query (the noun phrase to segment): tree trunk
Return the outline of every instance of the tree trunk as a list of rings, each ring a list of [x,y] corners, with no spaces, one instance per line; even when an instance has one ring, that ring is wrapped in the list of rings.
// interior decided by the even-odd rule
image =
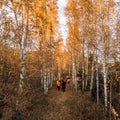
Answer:
[[[59,61],[58,66],[58,78],[60,81],[61,77],[61,65]]]
[[[112,94],[112,88],[111,90],[112,86],[112,81],[110,81],[110,89],[109,96],[110,100],[109,103],[109,120],[111,120],[111,113],[112,105],[111,107],[112,100],[112,96],[111,98]]]
[[[19,88],[18,93],[18,97],[16,101],[16,110],[20,109],[19,108],[18,106],[21,102],[21,98],[22,96],[21,95],[23,91],[23,86],[24,84],[23,79],[24,81],[25,67],[26,53],[27,39],[28,22],[29,8],[29,7],[28,5],[28,8],[26,12],[27,12],[26,16],[24,16],[24,14],[25,10],[23,8],[22,11],[22,15],[23,25],[24,23],[21,36],[20,45],[20,52],[21,66],[20,75]],[[25,17],[27,18],[24,18]]]
[[[104,26],[102,25],[104,25],[103,21],[104,17],[103,19],[102,6],[103,3],[102,0],[100,2],[100,8],[101,22],[101,30],[102,34],[101,38],[102,44],[102,51],[103,59],[102,57],[103,67],[103,71],[104,85],[104,92],[105,98],[104,96],[105,105],[105,109],[107,112],[107,105],[108,107],[107,102],[107,76],[106,65],[106,61],[105,50],[105,46],[104,33]]]
[[[83,57],[82,66],[82,91],[84,94],[85,84],[85,68],[84,55],[84,44],[85,42],[83,38],[83,42],[82,53]]]
[[[75,71],[75,66],[74,59],[74,55],[72,51],[72,76],[74,86],[75,84],[75,74],[73,73],[75,73],[74,69]]]
[[[98,71],[98,49],[96,47],[96,85],[97,97],[97,104],[99,104],[99,84]],[[98,45],[98,40],[97,42],[97,47]]]
[[[69,77],[71,74],[71,65],[69,63]]]
[[[48,91],[47,80],[47,75],[45,71],[44,76],[44,94],[46,95]]]
[[[86,76],[85,85],[85,89],[87,89],[88,81],[89,77],[88,72],[89,74],[89,46],[87,46],[87,57],[86,70]]]
[[[50,88],[51,79],[50,72],[50,68],[48,71],[48,88]]]
[[[76,72],[75,60],[74,55],[74,51],[73,49],[72,56],[72,74],[73,82],[75,89],[76,94],[77,92],[77,85]]]
[[[41,74],[40,72],[41,76],[40,74],[40,80],[41,90],[43,90],[43,83],[44,85],[43,80],[43,73],[41,68]]]
[[[91,78],[90,87],[90,91],[92,95],[93,84],[94,74],[94,54],[93,56],[92,63],[91,74]]]
[[[54,74],[52,70],[51,76],[50,87],[51,89],[52,87],[54,78]]]

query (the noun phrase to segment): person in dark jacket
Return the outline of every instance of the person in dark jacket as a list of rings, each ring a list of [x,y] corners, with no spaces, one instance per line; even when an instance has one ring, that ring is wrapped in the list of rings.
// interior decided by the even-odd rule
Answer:
[[[66,81],[64,80],[62,80],[62,91],[65,92],[66,88]]]

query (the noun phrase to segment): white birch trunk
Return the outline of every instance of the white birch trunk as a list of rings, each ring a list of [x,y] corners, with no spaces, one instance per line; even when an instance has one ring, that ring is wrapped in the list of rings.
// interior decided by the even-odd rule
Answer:
[[[69,78],[71,74],[71,67],[69,63]]]
[[[88,81],[89,75],[88,77],[89,67],[88,69],[89,65],[89,47],[88,45],[87,53],[87,57],[86,70],[86,78],[85,85],[85,89],[87,89]]]
[[[110,97],[109,106],[109,120],[111,120],[111,113],[112,105],[111,107],[112,99],[112,81],[110,81],[110,88],[109,99]]]
[[[46,84],[48,90],[49,86],[49,76],[47,72],[46,76],[46,80],[47,86]]]
[[[45,72],[44,77],[44,94],[46,95],[48,91],[47,82],[47,76]]]
[[[75,62],[74,53],[72,53],[72,72],[73,84],[75,88],[75,92],[77,93],[77,84],[76,73],[76,69]]]
[[[75,86],[75,68],[74,57],[72,53],[72,75],[73,83]]]
[[[61,77],[61,66],[59,61],[58,66],[58,78],[60,81]]]
[[[24,83],[23,81],[24,79],[25,67],[26,53],[26,48],[23,48],[26,46],[23,45],[25,41],[25,39],[26,29],[23,33],[22,40],[21,41],[21,45],[24,47],[20,47],[20,51],[21,61],[21,65],[20,76],[19,87],[19,91],[18,95],[19,93],[18,98],[16,102],[16,106],[18,106],[18,104],[19,104],[21,99],[21,95],[23,91],[23,87]]]
[[[41,74],[41,90],[43,90],[44,86],[44,78]]]
[[[51,77],[50,88],[52,88],[54,77],[53,71],[52,70]]]
[[[106,64],[105,51],[105,43],[104,36],[104,32],[103,23],[104,25],[103,21],[102,8],[102,4],[103,4],[102,0],[100,2],[100,7],[101,21],[101,30],[102,34],[101,38],[102,44],[102,48],[103,52],[102,50],[103,59],[102,57],[103,67],[103,71],[104,85],[104,92],[105,98],[104,96],[105,105],[105,109],[107,112],[107,105],[108,107],[107,102],[107,77]]]
[[[51,79],[50,76],[50,70],[48,70],[48,78],[47,76],[48,80],[48,88],[50,88]]]
[[[96,85],[97,97],[97,104],[99,104],[99,84],[98,71],[98,49],[96,47]],[[97,42],[98,42],[98,41],[97,40]],[[98,43],[97,44],[98,46]]]
[[[106,72],[106,61],[105,61],[105,58],[103,58],[103,75],[104,75],[104,95],[105,95],[105,98],[104,99],[105,99],[105,108],[107,110],[107,72]],[[104,56],[105,57],[105,56]]]
[[[93,57],[92,62],[91,75],[90,87],[90,91],[92,94],[93,85],[94,73],[94,54]]]
[[[91,72],[91,76],[90,87],[90,91],[92,95],[93,84],[94,74],[94,51],[93,53],[92,64]],[[91,0],[91,1],[94,7],[94,0]],[[92,13],[92,21],[93,19],[93,11]]]
[[[21,95],[23,91],[23,86],[24,84],[23,79],[24,81],[25,67],[26,53],[26,48],[27,44],[26,39],[27,41],[27,34],[28,22],[29,8],[28,9],[26,16],[23,16],[24,15],[24,11],[26,10],[22,9],[23,11],[22,10],[23,13],[22,14],[23,25],[24,23],[22,32],[21,36],[20,45],[20,52],[21,66],[20,75],[19,88],[18,93],[18,97],[16,101],[16,109],[19,109],[18,106],[21,102],[21,98],[22,96]],[[24,18],[25,17],[27,18]]]
[[[77,82],[76,71],[76,66],[74,72],[75,76],[74,74],[75,78],[75,90],[77,94]]]
[[[52,88],[53,82],[54,81],[54,69],[53,69],[53,61],[52,60],[51,83],[50,83],[50,88]],[[53,59],[52,59],[53,60]]]
[[[85,41],[83,39],[83,45],[82,52],[83,56],[82,69],[82,92],[84,92],[85,86],[85,77],[84,79],[85,72],[85,68],[84,55],[84,43]]]

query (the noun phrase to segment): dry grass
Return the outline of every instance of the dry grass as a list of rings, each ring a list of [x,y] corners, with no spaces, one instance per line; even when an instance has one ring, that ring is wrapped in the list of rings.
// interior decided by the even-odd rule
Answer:
[[[70,86],[67,87],[66,92],[58,91],[57,90],[55,85],[50,91],[49,89],[48,95],[43,95],[43,92],[39,91],[41,90],[37,88],[33,90],[33,89],[25,93],[24,92],[24,97],[23,101],[24,101],[22,105],[24,106],[22,110],[22,112],[23,120],[107,120],[104,113],[103,106],[101,105],[97,106],[95,102],[91,100],[90,95],[88,92],[85,92],[84,96],[79,90],[77,95],[75,94],[75,90]],[[0,119],[1,120],[12,120],[10,119],[14,112],[12,108],[8,106],[3,106],[3,109],[1,106],[0,113],[3,113],[2,119]],[[8,102],[12,105],[14,103],[10,102],[12,103]],[[15,101],[14,99],[13,101]]]
[[[38,95],[34,100],[35,100],[36,104],[30,108],[28,110],[24,115],[24,119],[26,120],[30,119],[28,120],[107,120],[107,118],[105,116],[104,111],[102,107],[103,106],[98,106],[90,99],[90,95],[87,93],[86,92],[83,96],[79,90],[78,95],[76,95],[73,89],[74,88],[68,87],[66,91],[66,92],[59,91],[54,87],[53,89],[49,90],[49,92],[47,96],[42,95]]]

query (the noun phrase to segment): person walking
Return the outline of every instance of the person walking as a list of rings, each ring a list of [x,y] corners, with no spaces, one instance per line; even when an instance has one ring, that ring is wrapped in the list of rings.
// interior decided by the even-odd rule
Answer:
[[[56,83],[58,91],[60,91],[61,83],[61,81],[59,80],[57,80]]]
[[[62,91],[65,92],[66,88],[66,80],[62,80]]]

